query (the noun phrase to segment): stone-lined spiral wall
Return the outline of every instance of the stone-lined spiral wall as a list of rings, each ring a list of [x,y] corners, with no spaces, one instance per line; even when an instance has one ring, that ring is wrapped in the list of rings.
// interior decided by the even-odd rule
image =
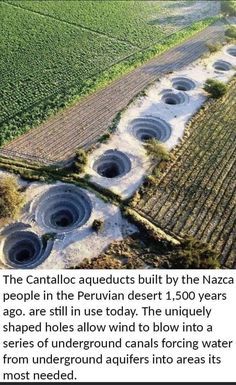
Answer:
[[[143,116],[143,117],[135,119],[130,123],[130,129],[132,133],[136,138],[142,142],[144,142],[151,139],[155,139],[161,142],[164,142],[168,140],[171,134],[171,126],[161,118],[149,116]]]
[[[94,162],[93,167],[94,171],[96,171],[101,177],[108,178],[112,179],[113,178],[121,177],[127,174],[131,169],[131,163],[129,157],[124,153],[120,151],[111,149],[112,150],[108,150]]]
[[[190,102],[188,97],[187,94],[182,91],[177,91],[170,89],[169,90],[165,90],[162,92],[162,96],[161,99],[163,103],[170,105],[177,105]]]
[[[181,91],[189,91],[195,88],[196,87],[196,83],[192,80],[188,78],[184,77],[177,77],[173,79],[172,80],[172,85],[174,89]]]
[[[48,239],[41,237],[31,230],[29,226],[28,226],[23,223],[16,223],[8,227],[2,232],[0,240],[1,250],[1,261],[7,266],[14,268],[19,268],[23,269],[30,268],[34,268],[41,264],[45,259],[49,257],[54,243],[53,239]]]
[[[53,231],[57,233],[64,233],[80,227],[86,223],[90,217],[92,210],[92,204],[89,196],[78,187],[71,185],[62,185],[58,186],[55,186],[49,189],[38,199],[35,211],[35,220],[40,227],[48,229],[48,231]]]

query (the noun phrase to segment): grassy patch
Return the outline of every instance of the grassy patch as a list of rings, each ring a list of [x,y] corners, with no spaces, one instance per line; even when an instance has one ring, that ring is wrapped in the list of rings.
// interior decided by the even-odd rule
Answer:
[[[204,90],[210,94],[212,98],[219,98],[223,96],[226,93],[227,89],[227,85],[224,83],[220,81],[213,79],[207,79],[204,86]]]
[[[24,203],[24,196],[20,190],[15,178],[13,177],[7,177],[9,176],[3,177],[1,175],[0,180],[0,219],[16,219]]]
[[[230,38],[235,39],[236,39],[236,26],[231,26],[225,31],[225,35]]]
[[[85,150],[81,149],[77,149],[75,156],[74,162],[72,167],[75,172],[80,174],[84,172],[87,162],[88,158],[86,153]]]
[[[220,43],[208,43],[207,46],[209,50],[210,53],[213,53],[218,51],[222,48],[222,44]]]
[[[221,8],[222,12],[226,15],[232,16],[236,16],[236,1],[234,0],[221,0]]]
[[[105,133],[107,134],[103,134],[98,140],[99,143],[107,143],[109,140],[111,136],[111,134],[109,133]]]
[[[159,142],[155,139],[149,139],[145,145],[146,151],[149,156],[154,160],[159,161],[167,161],[171,159],[171,155],[167,148],[166,149],[165,145]]]

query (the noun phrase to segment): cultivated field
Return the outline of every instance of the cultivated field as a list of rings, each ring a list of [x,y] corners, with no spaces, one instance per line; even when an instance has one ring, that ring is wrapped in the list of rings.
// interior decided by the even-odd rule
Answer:
[[[150,46],[156,41],[195,21],[211,16],[212,12],[218,11],[218,6],[216,2],[212,2],[187,0],[179,0],[178,4],[173,1],[121,1],[117,0],[113,1],[82,1],[80,5],[78,1],[64,1],[59,4],[55,1],[42,1],[6,0],[10,4],[53,18],[58,21],[63,21],[69,24],[80,27],[89,31],[105,35],[132,45],[137,48],[144,48]]]
[[[88,92],[118,76],[132,66],[143,60],[176,44],[209,24],[209,20],[196,24],[194,22],[218,13],[217,2],[198,2],[186,1],[178,2],[178,7],[172,2],[151,1],[139,2],[96,2],[63,1],[59,2],[45,1],[17,1],[0,1],[1,13],[1,51],[0,66],[1,82],[0,145],[15,138],[39,123],[53,113]],[[46,149],[45,153],[41,153],[41,157],[50,157],[50,152]],[[39,148],[36,152],[36,157],[41,150],[39,143]],[[37,143],[33,143],[35,151],[38,147]],[[82,131],[85,127],[76,127]],[[58,160],[58,154],[52,157]],[[182,17],[184,12],[186,18]],[[60,157],[64,157],[63,152]]]
[[[0,66],[2,86],[0,104],[0,268],[151,268],[214,269],[223,267],[236,268],[235,248],[236,181],[235,174],[236,153],[235,112],[236,108],[235,45],[235,28],[227,10],[220,16],[220,1],[50,1],[0,0],[2,51]],[[13,173],[17,176],[14,180],[8,177]]]
[[[235,122],[236,100],[236,80],[234,79],[231,84],[226,96],[221,100],[208,103],[195,117],[190,127],[190,134],[181,147],[174,152],[175,159],[156,185],[151,189],[146,189],[143,197],[136,207],[138,211],[166,231],[178,235],[188,235],[207,243],[222,255],[222,263],[229,268],[235,265],[235,244],[236,226],[235,222],[236,210],[236,202],[235,198],[236,182],[235,174],[236,170],[236,143]]]
[[[166,53],[152,60],[116,81],[105,88],[86,98],[72,107],[50,119],[45,123],[30,131],[3,147],[0,153],[12,157],[20,157],[29,160],[35,160],[41,162],[52,163],[69,159],[74,155],[75,149],[81,146],[88,147],[97,141],[108,129],[117,113],[124,108],[135,95],[141,91],[151,82],[155,81],[160,75],[170,71],[179,70],[199,58],[207,49],[206,42],[220,41],[224,34],[224,25],[220,22],[209,27],[186,42],[172,49]]]

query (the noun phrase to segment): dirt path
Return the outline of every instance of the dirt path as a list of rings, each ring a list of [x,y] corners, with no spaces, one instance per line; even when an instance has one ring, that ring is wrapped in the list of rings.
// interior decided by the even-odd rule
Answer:
[[[88,147],[97,141],[100,136],[105,132],[118,112],[125,107],[134,96],[161,75],[170,71],[179,70],[197,59],[207,50],[206,43],[209,42],[218,41],[223,35],[224,25],[219,22],[205,29],[184,43],[155,58],[101,90],[84,99],[80,102],[72,107],[53,117],[43,124],[25,134],[19,138],[13,141],[0,150],[0,154],[12,157],[18,157],[29,160],[36,160],[40,162],[51,163],[66,160],[73,156],[76,148],[82,146]]]

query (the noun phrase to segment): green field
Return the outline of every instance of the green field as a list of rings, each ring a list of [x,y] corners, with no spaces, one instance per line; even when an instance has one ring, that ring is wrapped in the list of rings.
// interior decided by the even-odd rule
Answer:
[[[145,47],[153,44],[153,42],[169,33],[173,32],[180,26],[182,26],[183,16],[179,10],[173,11],[173,1],[116,1],[34,1],[24,1],[15,0],[6,2],[37,12],[43,15],[51,16],[57,20],[66,22],[89,30],[98,32],[133,45],[136,47]],[[194,2],[188,1],[177,1],[180,9]],[[187,18],[184,24],[188,24]]]
[[[51,114],[85,94],[105,84],[139,63],[185,39],[207,25],[213,20],[209,19],[195,23],[193,22],[202,18],[202,14],[197,11],[185,20],[181,13],[181,7],[185,7],[196,2],[182,1],[178,3],[178,8],[174,2],[132,1],[4,1],[0,2],[1,22],[0,30],[1,38],[0,74],[1,78],[0,115],[0,145],[18,136],[30,128],[37,125]],[[192,25],[183,31],[187,24]],[[177,32],[169,38],[167,36]]]

